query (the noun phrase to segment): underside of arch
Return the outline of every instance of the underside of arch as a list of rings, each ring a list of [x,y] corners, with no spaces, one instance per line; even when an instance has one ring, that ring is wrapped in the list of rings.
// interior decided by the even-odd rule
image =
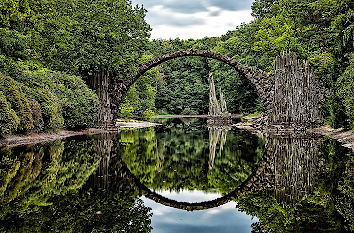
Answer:
[[[152,68],[157,66],[166,61],[177,58],[181,57],[190,56],[196,56],[210,58],[218,60],[227,64],[235,69],[239,73],[249,80],[254,86],[264,106],[266,113],[270,108],[272,100],[273,88],[272,90],[273,83],[272,76],[267,73],[267,72],[247,66],[230,57],[217,53],[211,51],[195,49],[189,49],[187,50],[183,50],[163,55],[153,60],[139,66],[135,75],[130,79],[121,85],[121,90],[117,92],[119,96],[115,96],[118,101],[122,101],[127,92],[132,84],[136,82],[138,78]]]

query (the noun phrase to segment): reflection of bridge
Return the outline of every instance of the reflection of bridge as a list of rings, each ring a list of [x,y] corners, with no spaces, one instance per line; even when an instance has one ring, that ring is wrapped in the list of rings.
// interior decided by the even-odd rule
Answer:
[[[150,189],[146,186],[140,182],[140,180],[131,173],[125,164],[120,157],[117,157],[115,161],[116,162],[114,168],[116,171],[120,171],[120,175],[129,180],[132,187],[136,187],[140,194],[156,202],[173,208],[182,209],[190,211],[197,210],[203,210],[213,208],[227,203],[234,200],[238,197],[259,189],[261,189],[257,186],[262,184],[256,181],[257,173],[259,174],[264,171],[267,163],[266,161],[262,160],[257,169],[251,176],[233,191],[219,198],[209,201],[205,201],[197,203],[182,202],[170,199],[163,196]]]
[[[300,198],[305,196],[313,190],[322,167],[323,161],[320,155],[320,149],[321,139],[312,137],[311,135],[267,135],[267,141],[262,158],[257,167],[245,181],[233,191],[215,200],[196,203],[181,202],[167,198],[153,191],[147,187],[134,175],[129,170],[120,156],[111,152],[112,146],[112,140],[108,138],[102,145],[105,150],[101,150],[103,157],[100,167],[93,179],[95,187],[104,190],[109,189],[110,183],[113,183],[117,178],[124,179],[142,195],[158,203],[175,208],[191,211],[196,210],[202,210],[216,207],[237,199],[239,197],[254,192],[266,189],[275,189],[275,196],[278,201],[284,201],[288,203],[294,203]]]

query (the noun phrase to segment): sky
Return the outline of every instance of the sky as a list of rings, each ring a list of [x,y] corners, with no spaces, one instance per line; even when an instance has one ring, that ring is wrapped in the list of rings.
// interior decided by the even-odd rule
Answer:
[[[153,233],[181,233],[179,232],[188,233],[233,233],[237,232],[244,233],[251,233],[251,224],[259,220],[250,216],[238,210],[235,202],[230,202],[220,206],[206,210],[192,211],[181,210],[162,205],[144,197],[142,197],[145,206],[152,208],[151,212],[152,212],[151,224],[153,228]],[[206,193],[202,191],[192,191],[182,190],[178,192],[163,191],[157,192],[161,195],[170,199],[179,201],[190,202],[197,202],[213,200],[222,196],[220,194],[212,193]]]
[[[230,30],[234,30],[236,26],[241,24],[242,22],[246,23],[250,22],[253,18],[251,15],[251,7],[253,0],[132,0],[133,6],[142,4],[147,11],[146,20],[152,28],[151,35],[151,39],[168,39],[172,38],[189,39],[189,38],[198,39],[205,37],[220,36],[227,33]]]

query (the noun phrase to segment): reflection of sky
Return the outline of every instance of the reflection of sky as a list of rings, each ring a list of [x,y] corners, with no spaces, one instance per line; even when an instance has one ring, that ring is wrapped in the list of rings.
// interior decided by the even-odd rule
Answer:
[[[142,198],[146,206],[151,207],[153,212],[152,221],[153,233],[193,233],[197,233],[201,232],[206,233],[232,233],[244,233],[251,232],[251,223],[256,222],[257,219],[247,215],[244,213],[237,210],[235,206],[235,202],[230,202],[221,206],[211,209],[191,212],[162,205],[144,197]],[[222,196],[220,194],[210,193],[206,193],[202,191],[185,191],[175,192],[163,191],[158,193],[170,199],[187,202],[198,202],[212,200]]]

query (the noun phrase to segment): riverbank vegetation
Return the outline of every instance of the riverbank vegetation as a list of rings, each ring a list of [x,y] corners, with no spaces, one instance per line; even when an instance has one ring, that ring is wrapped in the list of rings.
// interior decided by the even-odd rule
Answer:
[[[0,129],[0,136],[22,133],[47,131],[53,131],[64,128],[73,129],[91,127],[97,125],[97,113],[105,103],[101,97],[99,87],[101,81],[108,77],[115,77],[115,81],[129,76],[146,49],[150,27],[144,20],[145,10],[139,7],[132,7],[130,1],[114,0],[93,1],[85,0],[63,1],[59,0],[39,1],[27,0],[23,1],[15,0],[8,0],[0,2]]]
[[[56,0],[41,1],[25,0],[8,0],[0,2],[0,136],[18,133],[35,132],[54,130],[91,127],[104,119],[111,119],[111,114],[125,118],[138,117],[149,117],[157,113],[182,114],[206,114],[208,109],[208,72],[213,73],[216,88],[222,88],[230,113],[246,113],[261,112],[263,107],[251,83],[225,64],[206,58],[189,57],[176,59],[164,63],[159,67],[151,70],[133,85],[126,96],[120,95],[119,90],[124,87],[124,83],[136,70],[137,66],[157,56],[183,49],[202,49],[214,51],[236,59],[244,64],[272,72],[275,57],[282,52],[292,51],[315,67],[322,86],[326,90],[327,102],[323,109],[327,123],[333,127],[345,127],[354,129],[354,95],[353,6],[351,0],[255,0],[252,6],[253,21],[247,24],[243,24],[219,37],[183,40],[179,39],[149,41],[150,27],[145,21],[146,10],[139,6],[132,6],[131,1],[117,0],[103,0],[99,1],[79,0],[66,1]]]

